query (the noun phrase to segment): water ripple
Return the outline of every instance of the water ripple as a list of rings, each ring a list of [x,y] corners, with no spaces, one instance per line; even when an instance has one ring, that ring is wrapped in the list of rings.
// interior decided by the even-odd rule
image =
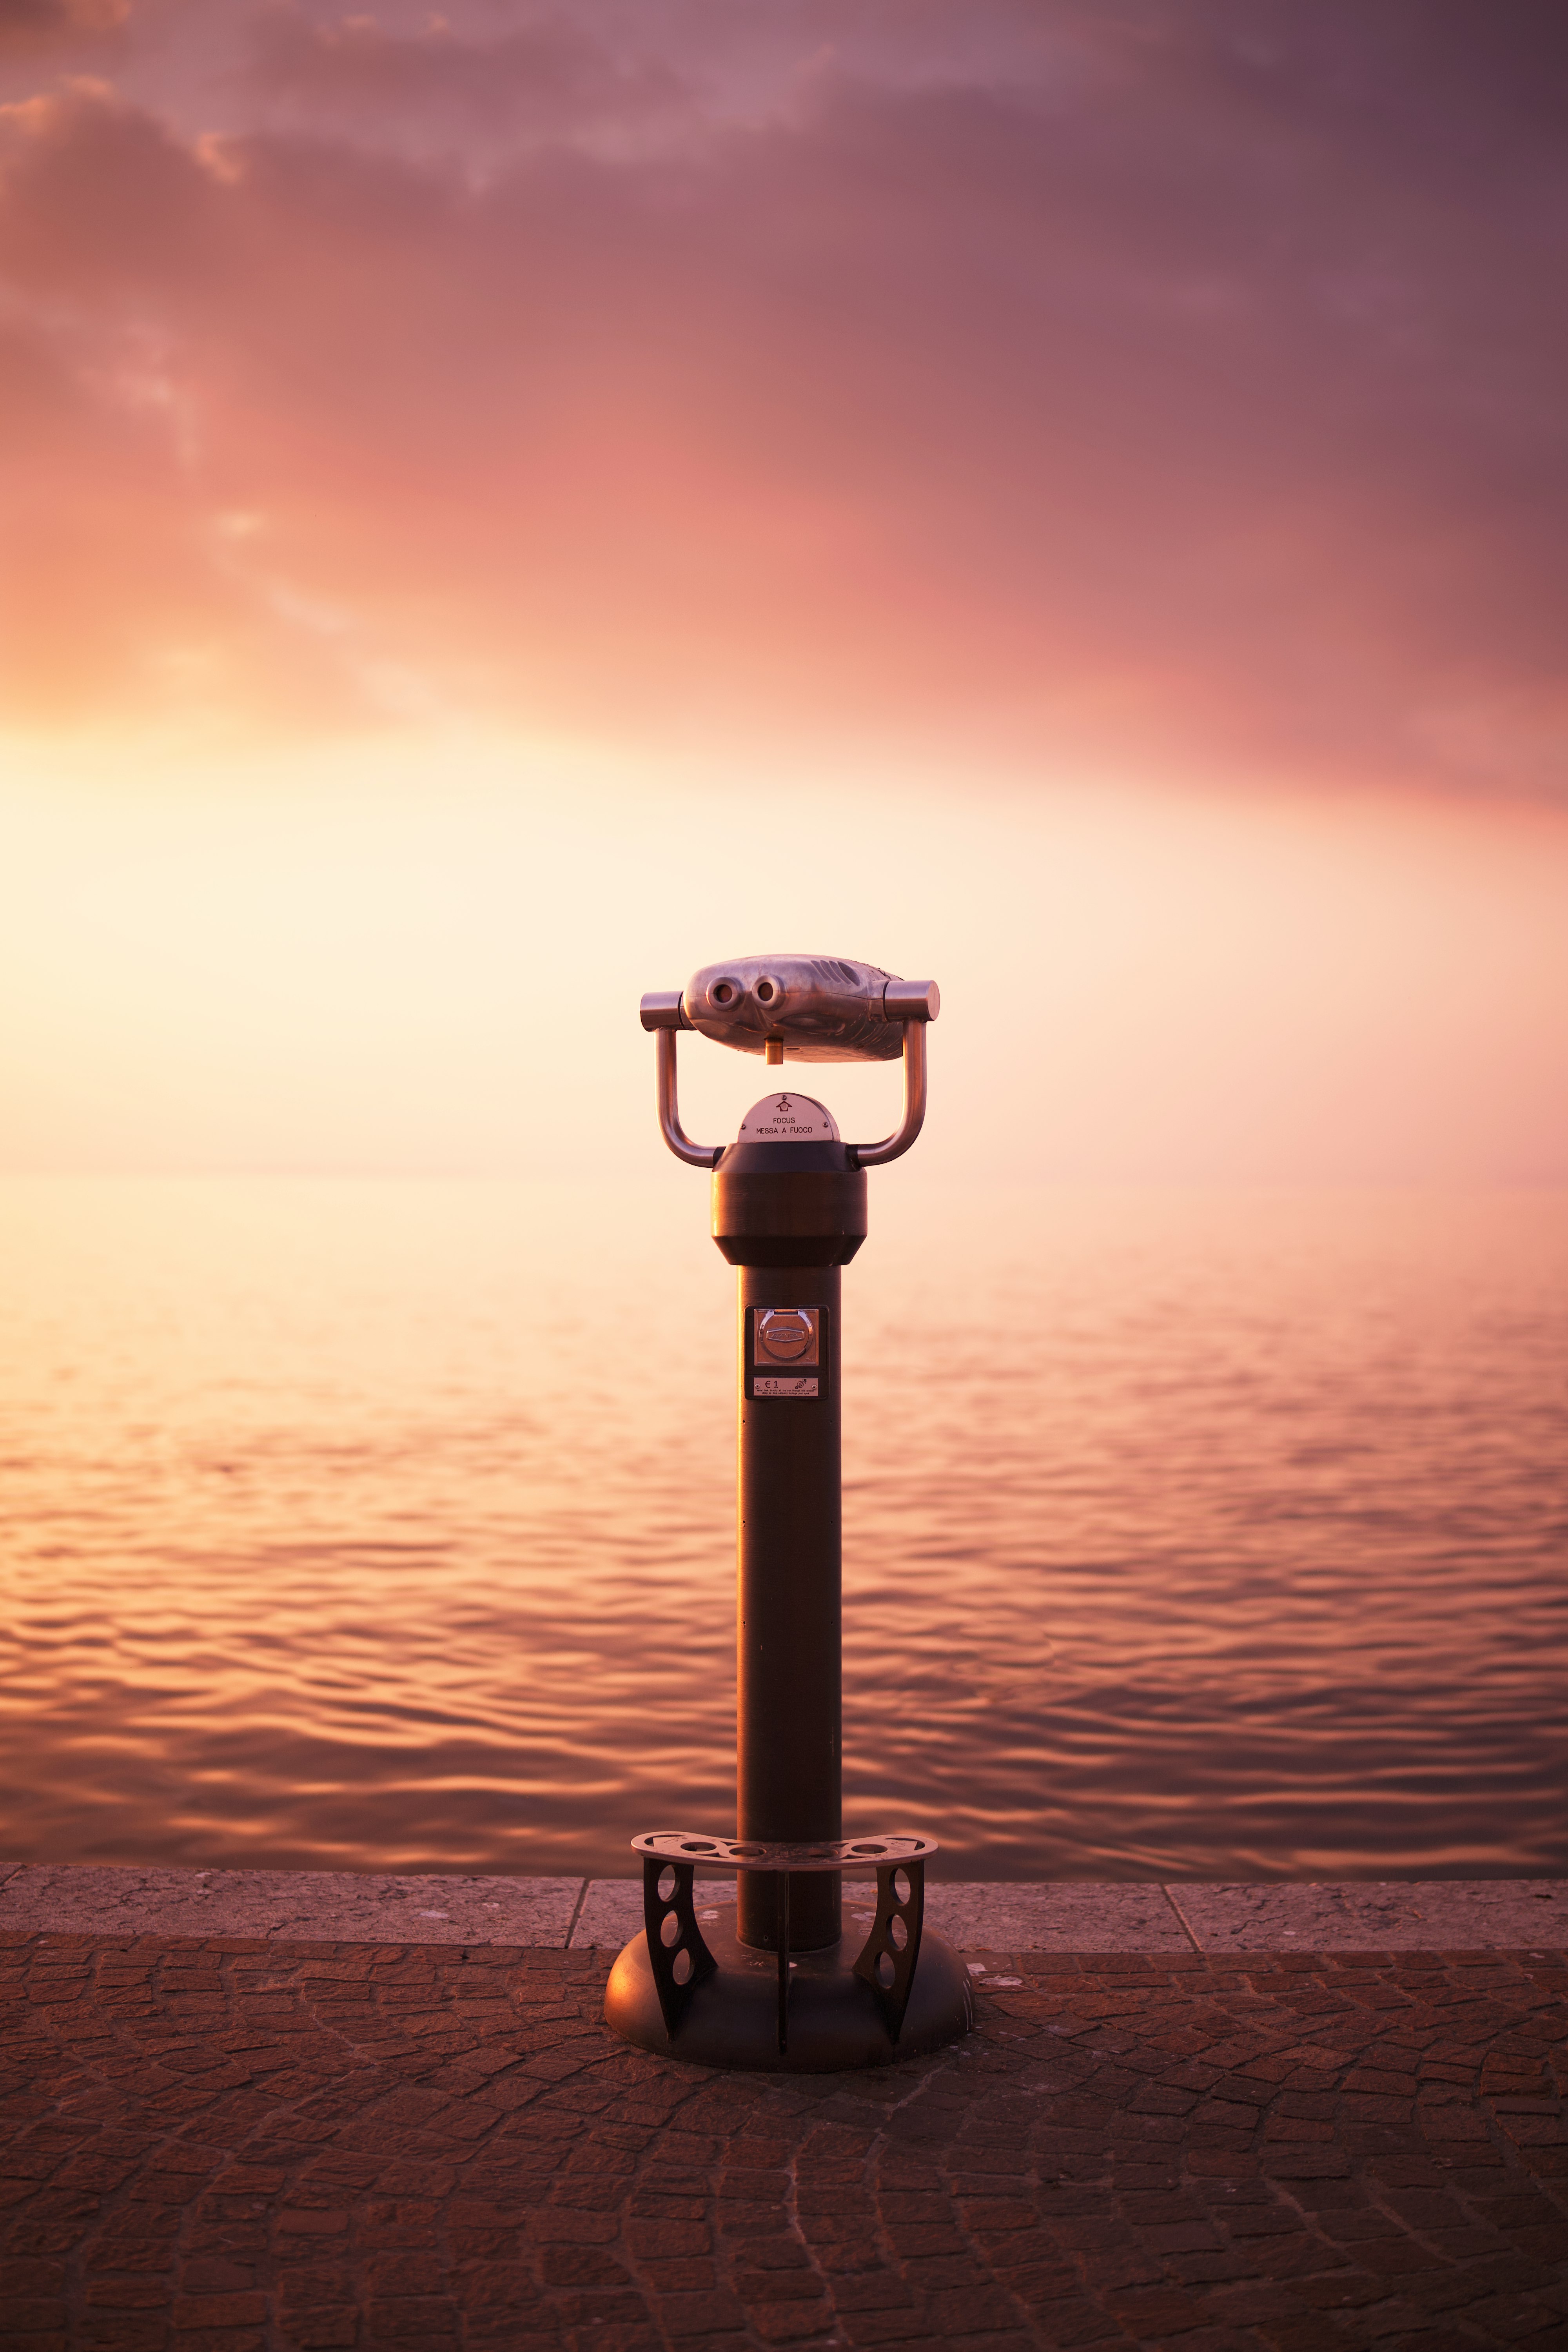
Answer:
[[[0,1641],[0,1785],[16,1857],[623,1872],[631,1831],[676,1817],[722,1827],[733,1804],[731,1279],[704,1240],[700,1182],[642,1194],[497,1185],[8,1182],[0,1249],[0,1486],[7,1606]],[[876,1196],[873,1239],[846,1279],[846,1794],[853,1821],[927,1824],[964,1875],[1360,1874],[1568,1871],[1568,1201],[1563,1197],[942,1195],[889,1180]]]

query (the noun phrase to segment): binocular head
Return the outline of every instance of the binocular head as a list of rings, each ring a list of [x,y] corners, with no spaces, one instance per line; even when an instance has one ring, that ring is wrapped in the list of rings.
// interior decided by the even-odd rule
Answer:
[[[846,1146],[850,1168],[875,1166],[902,1155],[919,1135],[925,1108],[925,1026],[939,1015],[940,993],[934,982],[910,982],[851,960],[784,953],[731,959],[700,969],[683,991],[651,992],[641,998],[641,1025],[658,1035],[660,1129],[672,1153],[689,1164],[714,1167],[722,1149],[693,1143],[680,1127],[676,1092],[676,1042],[680,1029],[696,1030],[712,1041],[780,1063],[784,1061],[835,1062],[904,1060],[903,1118],[893,1134],[874,1144]],[[765,1139],[795,1143],[818,1139],[816,1118],[792,1118],[787,1138],[770,1116]],[[740,1141],[761,1139],[758,1116],[777,1108],[771,1098],[749,1113]],[[839,1141],[830,1114],[812,1101],[809,1113],[820,1116],[821,1133]]]
[[[677,997],[673,992],[643,1001],[644,1025],[687,1027],[737,1050],[763,1055],[770,1044],[784,1048],[791,1060],[824,1062],[896,1060],[903,1050],[904,1024],[935,1020],[941,1005],[935,982],[907,982],[868,965],[845,959],[783,953],[730,959],[700,969]]]

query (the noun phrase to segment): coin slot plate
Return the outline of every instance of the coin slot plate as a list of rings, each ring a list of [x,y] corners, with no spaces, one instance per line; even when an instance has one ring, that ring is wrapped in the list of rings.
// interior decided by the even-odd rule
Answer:
[[[826,1309],[819,1307],[752,1307],[747,1318],[746,1391],[749,1400],[816,1399],[822,1393]]]

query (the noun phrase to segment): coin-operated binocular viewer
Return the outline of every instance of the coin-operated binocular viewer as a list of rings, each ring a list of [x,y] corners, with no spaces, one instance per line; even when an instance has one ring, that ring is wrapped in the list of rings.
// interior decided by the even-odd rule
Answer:
[[[867,1169],[898,1159],[918,1138],[925,1113],[927,1026],[939,1013],[939,990],[845,959],[778,955],[737,959],[700,970],[683,991],[645,995],[640,1018],[657,1036],[659,1124],[670,1150],[689,1164],[711,1170],[712,1234],[739,1283],[738,1817],[735,1839],[681,1830],[649,1832],[632,1841],[643,1862],[645,1930],[618,1956],[606,1990],[605,2019],[625,2038],[662,2054],[717,2065],[820,2072],[931,2052],[970,2028],[970,1978],[947,1944],[923,1927],[924,1865],[935,1841],[908,1830],[844,1839],[841,1813],[841,1273],[867,1236]],[[749,1110],[728,1148],[694,1144],[679,1125],[676,1041],[683,1029],[762,1057],[780,1069],[777,1086]],[[904,1113],[895,1132],[873,1144],[845,1143],[827,1108],[788,1084],[788,1062],[889,1061],[903,1056]],[[697,1869],[738,1874],[734,1928],[702,1934],[695,1912]],[[877,1877],[876,1913],[868,1935],[843,1936],[841,1876]]]

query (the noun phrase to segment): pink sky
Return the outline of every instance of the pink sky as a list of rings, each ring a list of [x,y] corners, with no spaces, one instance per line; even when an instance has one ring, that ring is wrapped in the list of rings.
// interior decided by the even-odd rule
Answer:
[[[1356,903],[1358,997],[1301,1034],[1318,1107],[1352,1142],[1362,1105],[1383,1139],[1368,1153],[1281,1146],[1268,1167],[1539,1175],[1568,1169],[1568,975],[1552,907],[1568,908],[1568,686],[1564,685],[1568,19],[1548,5],[1166,0],[583,0],[555,10],[480,0],[342,14],[287,0],[0,0],[0,723],[13,750],[17,902],[66,906],[72,793],[152,809],[172,787],[149,746],[177,744],[183,793],[306,807],[316,761],[395,752],[403,793],[450,796],[465,743],[515,750],[531,777],[474,867],[525,851],[542,747],[610,763],[576,800],[608,908],[677,872],[609,815],[673,772],[736,778],[779,898],[811,907],[812,859],[755,805],[787,775],[839,778],[869,841],[913,761],[963,919],[941,926],[913,880],[855,869],[833,933],[752,917],[755,864],[695,894],[648,986],[746,943],[878,953],[906,969],[989,971],[985,874],[1021,857],[1089,859],[1115,928],[1114,858],[1183,968],[1217,972],[1189,1007],[1212,1100],[1239,1100],[1264,1048],[1247,1002],[1340,1005],[1311,966],[1318,889]],[[74,1036],[114,1033],[124,982],[80,1006],[103,931],[62,914],[0,1010],[23,1160],[114,1155],[109,1066]],[[1110,1027],[1083,1100],[1120,1090],[1115,1148],[1071,1164],[1144,1167],[1128,1104],[1169,1055],[1158,1020],[1121,1064]],[[153,925],[177,929],[195,897],[245,909],[242,821]],[[146,1151],[224,1157],[184,1102]],[[310,1024],[297,1004],[258,1053],[276,1088]],[[171,1103],[195,1050],[175,998],[162,1013]],[[276,1106],[301,1136],[341,1098],[327,1084]],[[1409,1048],[1348,1078],[1409,999]],[[1160,1166],[1250,1169],[1257,1152],[1211,1164],[1178,1134]],[[399,1153],[370,1118],[346,1157]],[[215,942],[205,992],[240,988]],[[278,870],[317,856],[306,816]]]
[[[816,0],[335,11],[174,0],[11,0],[0,12],[4,142],[5,687],[14,709],[48,722],[189,703],[286,730],[436,708],[633,738],[767,723],[805,735],[904,731],[1021,751],[1109,750],[1168,762],[1552,792],[1563,789],[1567,187],[1563,17],[1539,6],[1058,5]]]

